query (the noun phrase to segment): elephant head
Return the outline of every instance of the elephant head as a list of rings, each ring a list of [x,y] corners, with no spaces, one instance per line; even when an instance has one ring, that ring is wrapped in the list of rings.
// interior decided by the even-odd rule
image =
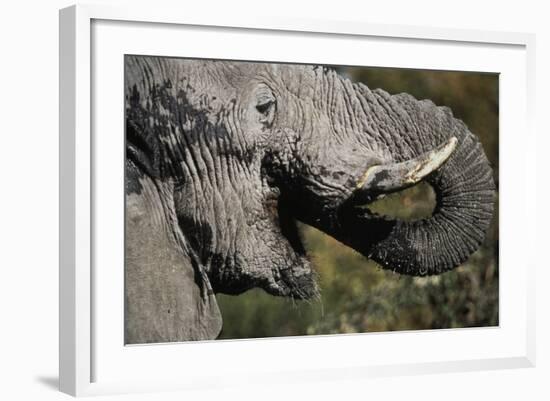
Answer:
[[[479,140],[447,109],[405,94],[393,95],[349,81],[331,69],[313,66],[127,56],[125,62],[126,116],[126,343],[178,341],[215,338],[222,327],[214,293],[238,294],[256,286],[271,294],[306,299],[318,294],[315,275],[298,234],[296,220],[315,227],[379,263],[382,267],[410,275],[430,275],[445,272],[463,263],[480,245],[492,218],[494,195],[492,172]],[[367,205],[384,195],[407,188],[423,180],[429,183],[436,193],[436,206],[431,217],[409,223],[371,213]]]

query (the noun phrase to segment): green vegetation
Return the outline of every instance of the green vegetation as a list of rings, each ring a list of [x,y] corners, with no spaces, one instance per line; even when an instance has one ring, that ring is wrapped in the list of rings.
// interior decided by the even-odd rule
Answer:
[[[319,275],[321,298],[309,301],[297,301],[271,296],[257,289],[238,296],[217,295],[224,320],[224,326],[220,338],[246,338],[314,334],[324,334],[485,326],[498,325],[498,202],[491,229],[484,244],[465,264],[452,271],[439,276],[420,278],[402,276],[383,270],[373,262],[311,227],[303,225],[299,227],[307,250]],[[498,188],[498,74],[375,68],[339,68],[340,72],[363,82],[371,88],[382,88],[391,93],[407,92],[419,99],[431,99],[435,104],[449,106],[456,117],[462,119],[480,139],[495,172],[495,180]],[[404,219],[414,219],[429,215],[433,207],[433,192],[427,184],[421,184],[400,193],[391,195],[371,206],[375,211]]]

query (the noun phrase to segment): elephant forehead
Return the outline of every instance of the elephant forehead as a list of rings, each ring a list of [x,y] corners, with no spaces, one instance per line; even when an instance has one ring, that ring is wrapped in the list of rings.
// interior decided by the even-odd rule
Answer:
[[[302,97],[312,95],[316,76],[313,66],[306,65],[292,64],[258,63],[250,62],[226,62],[216,65],[211,65],[212,68],[221,70],[222,81],[228,83],[233,87],[238,88],[247,88],[255,84],[262,82],[267,83],[271,88],[276,90],[280,93],[288,92]]]

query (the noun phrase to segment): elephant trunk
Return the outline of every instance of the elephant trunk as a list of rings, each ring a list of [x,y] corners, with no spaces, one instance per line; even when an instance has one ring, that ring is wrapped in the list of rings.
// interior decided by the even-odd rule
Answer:
[[[385,268],[404,274],[420,276],[438,274],[452,269],[463,263],[482,243],[492,219],[495,190],[492,171],[481,144],[462,122],[454,118],[449,109],[438,107],[427,101],[419,101],[406,94],[391,96],[382,91],[369,91],[368,96],[377,98],[377,103],[400,118],[392,118],[395,124],[391,126],[395,139],[389,145],[394,162],[403,164],[450,141],[456,144],[453,151],[443,164],[424,178],[433,188],[436,195],[436,205],[432,215],[426,219],[414,221],[391,220],[371,213],[366,209],[352,208],[343,213],[339,236],[341,240],[380,264]]]

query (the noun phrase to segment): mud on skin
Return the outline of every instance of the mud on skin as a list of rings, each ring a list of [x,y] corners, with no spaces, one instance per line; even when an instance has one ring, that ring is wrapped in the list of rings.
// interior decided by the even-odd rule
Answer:
[[[126,186],[127,206],[126,229],[126,342],[131,343],[179,341],[216,338],[222,326],[214,293],[238,294],[256,286],[272,294],[302,299],[318,296],[315,274],[300,241],[295,221],[308,223],[379,263],[384,268],[411,275],[442,274],[464,262],[481,244],[492,217],[495,192],[491,169],[479,141],[447,108],[438,107],[429,101],[419,101],[406,94],[393,95],[346,80],[331,69],[311,66],[127,56],[125,60],[126,116]],[[388,193],[398,191],[424,180],[433,186],[438,201],[431,218],[413,222],[392,220],[369,213],[363,206]]]

